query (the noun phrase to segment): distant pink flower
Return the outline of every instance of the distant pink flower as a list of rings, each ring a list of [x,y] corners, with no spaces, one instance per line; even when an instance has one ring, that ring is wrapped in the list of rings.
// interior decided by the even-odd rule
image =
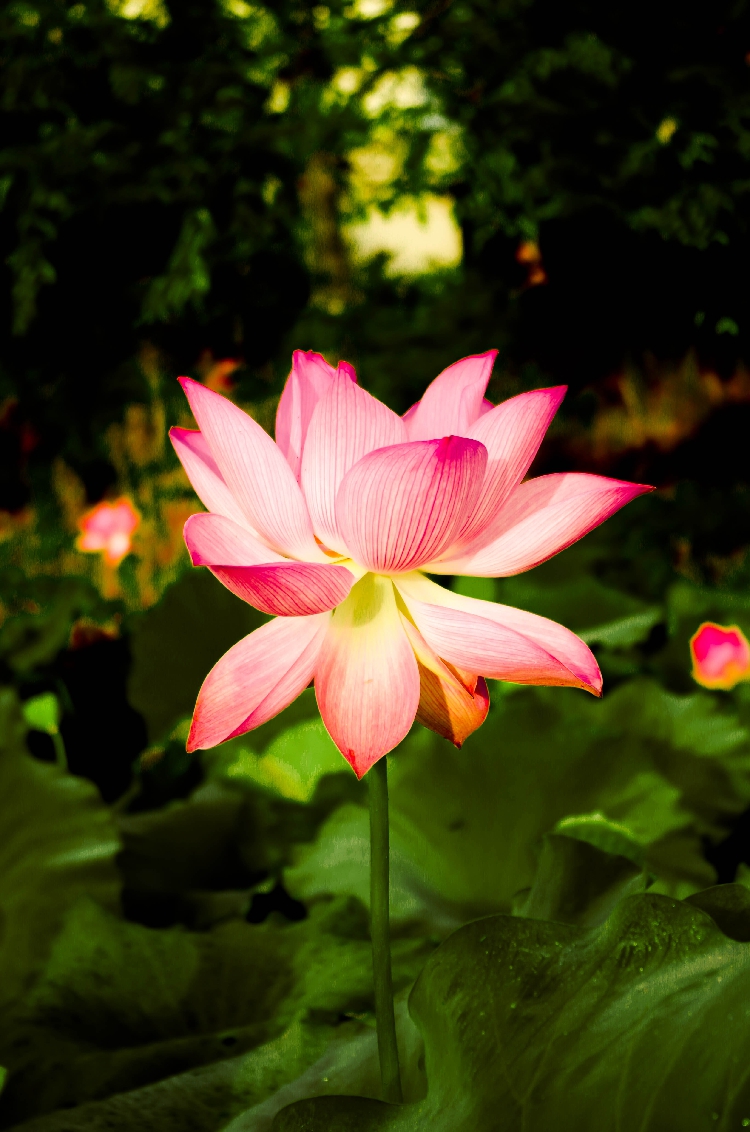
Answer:
[[[185,539],[194,565],[206,565],[234,594],[277,617],[237,643],[212,669],[200,690],[187,748],[206,748],[255,728],[285,708],[313,679],[323,722],[358,777],[406,736],[415,718],[459,745],[484,719],[489,705],[485,676],[519,683],[576,686],[599,695],[602,681],[596,660],[581,639],[553,621],[521,610],[457,595],[428,579],[425,574],[501,576],[528,570],[570,545],[648,487],[586,474],[562,473],[522,482],[566,389],[561,387],[526,392],[495,407],[483,397],[497,351],[460,360],[440,374],[402,419],[356,384],[355,370],[343,361],[335,371],[319,354],[297,351],[278,409],[275,444],[260,426],[231,402],[187,378],[180,379],[201,431],[172,428],[171,439],[193,486],[210,513],[193,515],[185,525]]]
[[[690,647],[693,665],[692,677],[705,688],[730,690],[740,681],[750,679],[750,645],[742,630],[735,626],[724,626],[711,622],[704,622],[690,640]]]
[[[78,525],[81,531],[76,543],[78,549],[89,552],[102,552],[106,562],[115,566],[130,552],[132,535],[140,522],[140,515],[128,498],[123,497],[113,502],[103,501],[84,513],[78,521]]]

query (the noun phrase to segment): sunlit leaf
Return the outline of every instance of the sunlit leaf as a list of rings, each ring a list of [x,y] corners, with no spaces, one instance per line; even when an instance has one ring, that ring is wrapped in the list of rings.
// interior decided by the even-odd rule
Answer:
[[[276,737],[260,756],[243,745],[239,746],[237,759],[226,767],[225,773],[230,778],[247,780],[282,797],[301,802],[309,802],[320,779],[325,774],[345,772],[346,766],[341,755],[325,729],[322,721],[318,718],[293,725]]]
[[[54,735],[58,730],[60,711],[58,699],[54,693],[46,692],[31,698],[23,703],[22,710],[24,719],[29,727]]]

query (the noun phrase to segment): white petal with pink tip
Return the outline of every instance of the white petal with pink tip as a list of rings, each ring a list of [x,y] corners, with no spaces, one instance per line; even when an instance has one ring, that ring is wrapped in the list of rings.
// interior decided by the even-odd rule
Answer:
[[[308,511],[296,478],[277,445],[251,417],[224,397],[186,377],[181,382],[197,421],[224,480],[249,523],[274,550],[288,556],[311,561],[325,561],[325,556],[316,544]]]
[[[430,384],[419,402],[410,408],[404,418],[410,440],[423,440],[438,439],[446,435],[468,436],[471,427],[484,411],[484,395],[498,350],[492,350],[484,354],[466,357],[448,367]]]
[[[563,386],[521,394],[502,403],[480,417],[470,429],[469,435],[484,444],[488,453],[487,469],[481,495],[461,535],[461,542],[467,544],[484,540],[491,541],[493,525],[507,499],[526,474],[537,452],[552,419],[567,389]]]
[[[600,524],[632,499],[653,489],[648,486],[582,473],[559,473],[530,480],[516,488],[494,522],[494,539],[486,545],[481,533],[474,543],[429,565],[429,572],[477,576],[507,576],[528,570],[563,550]]]
[[[452,436],[437,440],[408,443],[380,449],[365,456],[350,470],[341,485],[336,502],[337,524],[349,553],[358,562],[377,572],[392,573],[411,570],[439,555],[453,543],[480,491],[486,466],[486,450],[479,442]]]
[[[293,365],[280,399],[276,416],[275,439],[296,477],[299,481],[303,448],[310,421],[317,402],[324,396],[334,379],[336,371],[320,354],[298,350],[293,353]]]
[[[301,481],[316,533],[323,543],[333,550],[341,551],[341,535],[337,525],[335,508],[336,494],[345,475],[361,458],[371,451],[406,440],[406,431],[402,419],[352,381],[340,380],[335,382],[317,405],[309,427],[302,463]]]
[[[227,486],[211,453],[205,438],[200,431],[174,427],[170,431],[170,440],[195,492],[208,511],[228,517],[243,526],[248,527],[248,520]]]

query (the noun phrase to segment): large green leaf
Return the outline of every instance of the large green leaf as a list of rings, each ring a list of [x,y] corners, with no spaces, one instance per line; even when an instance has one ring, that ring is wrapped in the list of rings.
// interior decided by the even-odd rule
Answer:
[[[593,540],[576,545],[533,571],[506,578],[492,579],[456,578],[455,589],[459,592],[519,607],[566,624],[575,631],[589,634],[598,641],[602,635],[602,627],[614,625],[626,619],[650,614],[653,618],[660,611],[639,599],[602,583],[592,571],[592,565],[601,553]],[[641,639],[634,628],[628,643]],[[649,625],[643,632],[648,635]]]
[[[400,1107],[354,1098],[321,1098],[292,1105],[277,1116],[273,1132],[357,1132],[387,1128],[396,1132],[545,1132],[553,1128],[565,1132],[699,1132],[703,1129],[740,1129],[750,1124],[750,1013],[744,1005],[750,993],[750,950],[722,933],[706,912],[658,894],[626,897],[604,924],[590,932],[574,926],[497,915],[463,927],[441,946],[427,964],[410,998],[410,1010],[425,1039],[428,1094],[422,1103]]]
[[[319,717],[292,724],[272,741],[260,756],[246,743],[238,744],[236,759],[227,765],[225,772],[229,778],[254,784],[278,796],[300,802],[308,802],[312,799],[319,781],[324,775],[344,773],[347,766]]]
[[[334,1035],[342,1015],[366,1015],[373,1011],[370,944],[361,907],[345,900],[319,906],[309,919],[293,925],[274,918],[255,926],[236,919],[209,932],[191,933],[181,929],[155,930],[123,921],[85,899],[72,908],[40,977],[27,996],[24,1011],[4,1040],[3,1061],[11,1072],[0,1110],[6,1122],[96,1101],[105,1107],[94,1110],[103,1121],[110,1110],[108,1098],[231,1058],[277,1039],[295,1023],[315,1024],[297,1035],[299,1056],[265,1085],[251,1092],[242,1092],[243,1066],[238,1060],[232,1072],[205,1073],[201,1103],[207,1110],[200,1128],[216,1128],[218,1111],[230,1115],[261,1099],[313,1063]],[[394,942],[395,986],[403,988],[412,982],[432,948],[417,939]],[[185,1113],[185,1093],[166,1087],[174,1113]],[[160,1106],[166,1089],[148,1094]],[[227,1110],[229,1085],[238,1093]],[[191,1083],[190,1093],[196,1101],[202,1090]]]
[[[12,692],[0,695],[0,792],[4,834],[0,857],[2,996],[0,1063],[10,1071],[0,1102],[1,1127],[35,1116],[54,1127],[143,1127],[199,1127],[208,1132],[235,1113],[264,1099],[322,1055],[344,1014],[371,1017],[371,958],[364,908],[352,899],[321,902],[306,921],[292,925],[275,916],[262,925],[245,924],[225,900],[237,870],[264,853],[266,826],[255,827],[251,795],[210,781],[186,802],[175,802],[164,810],[120,817],[127,847],[122,862],[128,883],[153,891],[160,900],[171,892],[204,893],[224,900],[227,922],[211,931],[155,930],[122,920],[118,914],[119,877],[113,861],[121,845],[114,819],[90,784],[29,756],[23,745],[25,725]],[[394,944],[396,986],[403,988],[413,981],[431,948],[420,941],[405,939]],[[135,1121],[133,1102],[137,1092],[143,1093],[141,1117]],[[278,1044],[248,1063],[245,1057],[271,1042]]]
[[[418,727],[389,759],[393,861],[392,906],[395,921],[419,919],[440,933],[478,916],[510,908],[516,892],[531,885],[542,836],[564,818],[610,819],[643,848],[645,862],[657,878],[660,891],[682,896],[713,883],[714,874],[701,855],[702,836],[721,836],[721,821],[741,811],[750,799],[750,754],[747,731],[734,715],[720,711],[713,696],[700,692],[685,696],[668,693],[649,680],[625,682],[599,702],[576,691],[557,689],[498,690],[487,722],[459,749]],[[366,811],[352,803],[331,815],[313,845],[300,847],[295,865],[285,872],[285,883],[299,899],[312,899],[329,892],[350,893],[367,900],[368,836]]]
[[[348,1094],[377,1100],[381,1088],[376,1034],[374,1028],[351,1022],[340,1027],[335,1037],[318,1060],[311,1064],[302,1075],[288,1082],[262,1102],[239,1115],[228,1125],[224,1132],[267,1132],[272,1119],[281,1109],[297,1100],[317,1096]],[[406,1008],[406,998],[398,995],[395,1009],[396,1027],[403,1091],[406,1102],[415,1102],[424,1098],[427,1088],[423,1065],[424,1046],[419,1033]]]
[[[337,1038],[337,1031],[323,1023],[297,1021],[278,1037],[241,1055],[229,1056],[230,1050],[222,1049],[223,1058],[152,1083],[117,1093],[107,1099],[90,1101],[13,1125],[24,1132],[140,1132],[145,1129],[161,1132],[217,1132],[239,1110],[256,1105],[290,1078],[302,1076]],[[350,1039],[357,1023],[344,1023],[341,1027],[343,1040]]]
[[[202,755],[207,779],[187,799],[174,801],[159,809],[125,813],[117,818],[125,849],[118,861],[124,878],[126,906],[130,914],[149,923],[185,922],[188,926],[205,927],[217,920],[246,912],[254,885],[272,882],[290,861],[294,845],[312,840],[323,820],[344,802],[366,796],[366,786],[358,782],[325,731],[311,691],[305,692],[289,710],[247,736],[232,740]]]
[[[67,773],[58,766],[36,760],[27,753],[24,741],[26,727],[13,691],[0,688],[0,935],[0,1010],[4,1018],[0,1033],[7,1035],[7,1014],[21,1001],[49,951],[53,939],[69,908],[85,893],[111,909],[118,905],[119,882],[114,859],[121,845],[116,828],[94,785]]]

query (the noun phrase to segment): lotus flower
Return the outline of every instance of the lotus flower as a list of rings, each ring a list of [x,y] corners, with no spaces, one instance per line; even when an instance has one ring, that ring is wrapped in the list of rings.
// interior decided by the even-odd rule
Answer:
[[[711,689],[731,690],[740,681],[750,679],[750,644],[741,629],[736,626],[723,626],[710,622],[704,622],[690,640],[690,647],[693,664],[693,678],[704,687]]]
[[[78,549],[88,552],[102,552],[106,563],[115,566],[130,552],[132,535],[140,522],[140,515],[128,498],[123,497],[113,502],[103,501],[84,513],[78,521],[78,525],[81,532],[76,543]]]
[[[428,579],[427,574],[501,576],[527,571],[570,545],[648,487],[587,474],[562,473],[522,482],[566,388],[539,389],[494,406],[483,397],[497,351],[466,358],[444,370],[402,418],[358,386],[353,368],[344,361],[335,370],[319,354],[297,351],[278,407],[275,443],[251,417],[220,395],[187,378],[180,379],[200,431],[172,428],[170,438],[207,512],[190,516],[183,532],[194,565],[205,565],[234,594],[275,617],[232,647],[212,669],[199,692],[187,749],[207,748],[259,726],[289,705],[313,679],[324,725],[358,777],[402,740],[416,719],[459,745],[484,721],[489,705],[486,677],[526,684],[575,686],[600,695],[602,679],[594,656],[579,637],[555,622],[522,610],[458,595]]]

